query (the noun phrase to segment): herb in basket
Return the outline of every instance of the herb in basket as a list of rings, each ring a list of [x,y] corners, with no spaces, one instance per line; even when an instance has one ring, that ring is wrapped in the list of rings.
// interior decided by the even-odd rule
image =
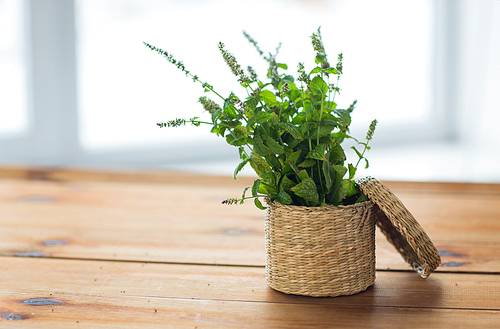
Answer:
[[[245,189],[241,198],[231,198],[222,202],[228,204],[242,203],[247,199],[253,199],[257,208],[266,209],[258,198],[267,198],[280,203],[307,206],[346,205],[368,200],[354,182],[355,171],[363,160],[367,169],[369,164],[364,154],[371,148],[368,144],[373,136],[377,121],[372,120],[364,141],[359,141],[350,135],[351,114],[356,104],[356,100],[346,109],[338,109],[334,99],[340,92],[338,84],[343,71],[342,54],[338,55],[336,66],[331,66],[324,48],[320,28],[311,36],[312,44],[316,53],[314,69],[307,73],[303,62],[298,64],[298,77],[283,73],[289,69],[287,65],[276,61],[279,46],[274,54],[266,55],[247,33],[243,34],[269,65],[265,81],[261,80],[250,65],[245,71],[221,42],[218,46],[224,60],[248,95],[244,99],[231,92],[227,98],[216,92],[213,86],[203,81],[187,69],[182,61],[178,61],[170,53],[147,43],[143,43],[150,49],[160,54],[209,92],[213,93],[218,101],[203,96],[198,99],[205,110],[211,114],[211,122],[204,122],[195,117],[189,119],[179,118],[166,122],[157,123],[161,127],[177,127],[189,123],[196,126],[207,124],[212,126],[211,132],[225,138],[227,143],[238,148],[241,161],[234,172],[234,178],[248,164],[253,168],[259,177],[252,186]],[[352,147],[358,158],[357,164],[347,164],[342,142],[347,139],[354,140],[359,147]]]

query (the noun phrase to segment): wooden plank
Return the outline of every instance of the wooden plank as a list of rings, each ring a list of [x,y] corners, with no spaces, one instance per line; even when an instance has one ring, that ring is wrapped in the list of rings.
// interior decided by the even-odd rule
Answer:
[[[267,286],[263,269],[214,266],[173,265],[21,258],[3,258],[0,262],[1,298],[0,314],[2,322],[15,321],[40,327],[64,327],[79,320],[79,325],[134,327],[146,324],[179,327],[235,327],[254,326],[268,328],[319,328],[334,325],[351,328],[379,326],[383,328],[468,326],[486,328],[495,328],[500,320],[500,278],[494,275],[450,274],[435,274],[424,281],[414,273],[378,272],[376,283],[366,291],[352,296],[329,298],[316,298],[287,295],[274,291]]]
[[[49,297],[44,292],[52,293],[52,297],[57,299],[59,293],[71,293],[108,296],[123,296],[202,299],[226,301],[228,300],[279,303],[348,306],[355,307],[387,307],[453,309],[470,309],[500,311],[500,276],[488,274],[465,274],[435,273],[426,279],[420,278],[418,274],[407,272],[378,272],[375,284],[366,291],[355,295],[332,298],[318,298],[288,295],[270,289],[265,278],[265,269],[259,268],[220,266],[160,264],[120,262],[1,257],[0,276],[2,284],[0,290],[5,292],[14,291],[28,293],[35,297]]]
[[[224,206],[219,203],[226,198],[241,195],[241,186],[229,187],[225,186],[183,185],[153,184],[100,183],[96,182],[86,183],[29,182],[20,180],[5,180],[0,182],[0,205],[6,214],[14,216],[21,208],[26,216],[32,219],[35,211],[46,220],[54,221],[61,217],[60,211],[71,212],[71,220],[83,220],[90,224],[103,221],[119,220],[125,225],[136,222],[135,227],[139,226],[143,227],[149,224],[158,227],[167,222],[171,225],[179,218],[192,220],[194,225],[199,225],[203,221],[214,225],[213,219],[232,217],[236,224],[238,219],[251,218],[263,218],[264,214],[249,203],[236,206]],[[500,244],[500,196],[486,194],[476,195],[445,193],[427,193],[418,192],[400,192],[398,196],[426,230],[433,240],[438,241],[489,244]]]
[[[192,263],[264,266],[265,262],[265,250],[263,234],[259,235],[229,229],[228,233],[218,232],[201,234],[168,232],[164,229],[155,231],[151,230],[139,231],[116,229],[81,229],[28,227],[24,228],[4,226],[0,232],[0,255],[39,257],[74,258],[116,260],[127,260],[157,262]]]
[[[135,232],[128,230],[111,229],[91,230],[79,229],[77,235],[73,229],[46,228],[34,227],[20,229],[16,227],[3,227],[0,234],[0,255],[42,257],[98,259],[111,260],[127,260],[157,262],[221,264],[265,266],[264,236],[250,232],[234,230],[223,234],[200,234],[157,232],[149,231]],[[443,264],[437,271],[456,272],[483,272],[500,273],[500,245],[468,245],[436,244],[442,255]],[[405,263],[394,247],[385,240],[382,234],[378,232],[376,247],[376,269],[387,270],[410,270],[409,264]]]
[[[219,201],[226,197],[237,195],[241,192],[239,188],[224,186],[212,186],[208,191],[206,186],[169,184],[90,182],[76,182],[66,183],[46,181],[0,180],[0,226],[0,254],[7,255],[19,254],[74,258],[140,260],[168,262],[254,265],[263,266],[265,258],[263,237],[264,213],[255,208],[251,203],[235,206],[221,205]],[[500,260],[497,256],[500,248],[500,206],[497,198],[487,195],[471,197],[447,192],[429,195],[421,192],[404,191],[400,196],[425,228],[439,249],[444,252],[443,260],[448,266],[438,268],[443,271],[463,271],[500,272]],[[409,269],[394,249],[378,233],[377,238],[377,268],[382,269]]]
[[[111,182],[134,183],[172,184],[191,185],[231,186],[241,184],[247,186],[252,184],[255,178],[242,176],[236,181],[232,178],[231,173],[222,176],[214,175],[207,175],[183,172],[144,170],[140,171],[122,170],[105,171],[64,168],[22,167],[14,167],[0,166],[0,178],[29,180],[61,182]]]
[[[33,306],[22,303],[30,299],[30,294],[15,293],[8,294],[0,292],[0,298],[9,302],[8,308],[0,309],[2,316],[0,324],[7,325],[32,326],[38,328],[71,328],[75,327],[112,328],[246,328],[358,328],[498,328],[500,317],[499,311],[477,310],[388,308],[370,306],[363,308],[345,306],[301,304],[245,302],[141,297],[122,296],[118,297],[95,295],[61,294],[57,305]]]

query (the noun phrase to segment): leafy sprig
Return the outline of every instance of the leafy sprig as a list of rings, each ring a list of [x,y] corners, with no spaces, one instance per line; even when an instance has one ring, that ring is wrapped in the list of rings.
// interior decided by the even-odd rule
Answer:
[[[338,61],[335,67],[331,67],[328,61],[320,30],[310,36],[315,53],[315,66],[308,74],[303,63],[298,64],[298,79],[286,73],[287,65],[276,61],[279,45],[274,54],[265,55],[256,42],[248,33],[244,32],[245,36],[269,66],[266,77],[269,81],[262,81],[250,66],[247,76],[233,54],[227,51],[223,43],[219,43],[219,49],[224,60],[247,93],[248,97],[241,99],[232,92],[224,98],[208,83],[202,82],[170,54],[163,50],[146,43],[147,47],[160,54],[195,81],[201,83],[204,90],[214,92],[222,101],[218,103],[205,96],[200,97],[199,101],[212,118],[210,122],[201,121],[196,117],[189,119],[177,119],[157,124],[161,127],[176,127],[190,123],[194,125],[208,124],[212,126],[211,132],[225,138],[227,143],[238,148],[240,161],[234,172],[234,179],[245,166],[250,165],[259,177],[252,185],[244,190],[241,198],[230,198],[222,202],[226,204],[238,204],[252,198],[258,208],[264,208],[260,199],[265,198],[284,204],[315,206],[350,204],[363,201],[367,199],[357,187],[354,178],[359,165],[363,159],[367,168],[369,164],[364,154],[370,149],[369,143],[373,137],[377,122],[373,120],[369,127],[365,140],[360,142],[350,135],[351,116],[356,104],[356,100],[346,109],[338,109],[334,99],[340,92],[338,85],[343,71],[342,54],[338,54]],[[352,147],[358,158],[357,164],[346,164],[346,156],[341,144],[346,139],[355,140],[360,148]],[[335,81],[330,84],[330,77],[336,77]]]

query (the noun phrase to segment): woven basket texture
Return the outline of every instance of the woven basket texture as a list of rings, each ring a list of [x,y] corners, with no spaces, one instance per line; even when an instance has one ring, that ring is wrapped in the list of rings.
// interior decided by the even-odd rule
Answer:
[[[266,277],[270,287],[284,293],[320,297],[328,296],[351,295],[365,290],[375,282],[375,217],[376,205],[369,201],[347,206],[308,207],[288,205],[284,205],[267,200],[265,232],[266,244]]]
[[[439,253],[429,237],[413,216],[398,198],[382,183],[373,177],[368,177],[357,182],[361,189],[378,208],[374,212],[376,223],[389,242],[395,246],[398,251],[403,257],[421,277],[426,278],[440,265],[441,261]]]

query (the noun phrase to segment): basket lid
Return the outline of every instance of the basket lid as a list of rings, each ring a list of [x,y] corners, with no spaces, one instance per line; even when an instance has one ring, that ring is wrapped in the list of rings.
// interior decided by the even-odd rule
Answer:
[[[366,177],[357,182],[362,192],[367,195],[370,200],[378,206],[378,208],[375,214],[375,219],[377,224],[390,243],[394,245],[398,251],[403,257],[421,277],[426,278],[440,265],[441,261],[439,253],[429,237],[413,216],[398,198],[383,184],[378,180],[372,177]]]

